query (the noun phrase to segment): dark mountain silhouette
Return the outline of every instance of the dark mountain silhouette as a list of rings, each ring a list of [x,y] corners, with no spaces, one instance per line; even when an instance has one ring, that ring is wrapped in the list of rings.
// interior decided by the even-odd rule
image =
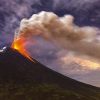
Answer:
[[[19,53],[19,52],[14,49],[10,48],[7,48],[3,50],[4,51],[0,53],[0,83],[6,84],[7,83],[12,82],[14,84],[20,85],[20,84],[24,85],[27,84],[31,84],[33,86],[38,86],[44,84],[48,85],[52,85],[56,87],[56,86],[61,89],[68,92],[68,91],[72,91],[73,93],[78,94],[77,98],[75,99],[74,97],[74,100],[100,100],[100,88],[95,87],[90,85],[79,82],[56,72],[46,67],[37,61],[38,60],[33,59],[33,62]],[[45,97],[41,99],[34,99],[35,100],[43,100],[46,97],[42,96]],[[55,99],[58,100],[65,100],[64,98],[62,99]],[[71,98],[67,100],[73,100]],[[45,99],[48,100],[52,100],[50,99]],[[50,94],[49,92],[49,96],[50,98]],[[33,100],[33,99],[29,99],[29,100]],[[26,100],[25,97],[24,100]],[[59,93],[58,91],[57,93]],[[8,100],[7,98],[6,100]],[[11,98],[10,100],[12,100]],[[20,98],[19,100],[21,100]],[[54,98],[53,100],[55,100]],[[71,96],[71,93],[70,94]]]

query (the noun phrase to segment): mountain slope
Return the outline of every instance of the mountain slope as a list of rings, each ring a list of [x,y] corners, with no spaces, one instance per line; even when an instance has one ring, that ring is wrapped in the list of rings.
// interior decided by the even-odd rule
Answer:
[[[84,98],[85,96],[85,100],[99,100],[100,98],[100,88],[98,88],[82,83],[69,78],[62,75],[48,68],[41,64],[37,61],[34,58],[33,61],[35,62],[30,61],[30,60],[23,56],[17,51],[13,49],[9,48],[7,48],[2,52],[0,54],[0,83],[1,83],[5,84],[10,82],[10,81],[18,86],[19,84],[24,85],[28,84],[28,86],[34,86],[38,88],[41,85],[47,84],[45,85],[49,88],[53,87],[51,88],[57,87],[56,89],[60,91],[66,91],[70,93],[70,94],[77,93],[75,94],[79,95],[75,100],[84,100],[83,96]],[[56,99],[59,100],[66,100],[64,99]],[[74,99],[67,99],[69,100],[73,100]],[[42,88],[42,92],[43,90],[45,88]],[[79,96],[83,98],[78,98]],[[37,99],[35,100],[39,100],[41,99]],[[52,99],[47,99],[50,100]],[[59,93],[58,91],[57,93]],[[50,93],[49,95],[51,95]],[[32,98],[31,100],[33,100]],[[51,87],[48,87],[49,86]]]

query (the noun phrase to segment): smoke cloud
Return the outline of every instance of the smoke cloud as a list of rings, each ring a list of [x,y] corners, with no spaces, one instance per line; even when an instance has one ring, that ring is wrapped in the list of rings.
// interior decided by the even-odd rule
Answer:
[[[96,58],[100,58],[100,52],[99,54],[100,48],[100,42],[97,38],[97,34],[99,31],[100,30],[94,27],[84,26],[86,27],[80,27],[74,24],[74,17],[71,15],[66,15],[62,17],[59,17],[55,14],[51,12],[45,12],[43,11],[37,14],[32,15],[32,17],[28,19],[22,19],[18,32],[16,32],[15,37],[16,38],[24,37],[25,38],[29,38],[33,36],[40,36],[47,40],[51,41],[62,46],[63,48],[78,52],[82,54],[85,54]]]

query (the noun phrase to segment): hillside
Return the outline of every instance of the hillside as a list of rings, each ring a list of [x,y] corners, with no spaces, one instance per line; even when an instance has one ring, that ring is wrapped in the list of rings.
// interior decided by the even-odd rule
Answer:
[[[33,59],[34,62],[30,61],[30,60],[23,56],[17,51],[13,49],[9,48],[7,48],[2,52],[0,54],[0,100],[100,100],[100,88],[94,87],[90,85],[85,84],[72,79],[68,77],[62,75],[48,68],[37,61],[38,60]]]

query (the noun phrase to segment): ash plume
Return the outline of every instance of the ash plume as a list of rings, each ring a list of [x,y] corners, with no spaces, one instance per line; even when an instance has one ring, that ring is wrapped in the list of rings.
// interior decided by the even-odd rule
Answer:
[[[94,27],[87,26],[83,27],[80,27],[74,24],[74,17],[71,15],[66,15],[62,17],[59,17],[55,14],[51,12],[45,12],[43,11],[37,14],[33,14],[31,18],[27,19],[22,19],[18,32],[15,33],[15,38],[21,38],[19,37],[30,38],[36,36],[40,36],[47,40],[51,41],[62,46],[63,48],[68,49],[73,51],[78,52],[82,54],[88,55],[96,58],[100,58],[100,52],[99,54],[100,48],[100,42],[97,38],[97,34],[99,31],[100,30]]]

